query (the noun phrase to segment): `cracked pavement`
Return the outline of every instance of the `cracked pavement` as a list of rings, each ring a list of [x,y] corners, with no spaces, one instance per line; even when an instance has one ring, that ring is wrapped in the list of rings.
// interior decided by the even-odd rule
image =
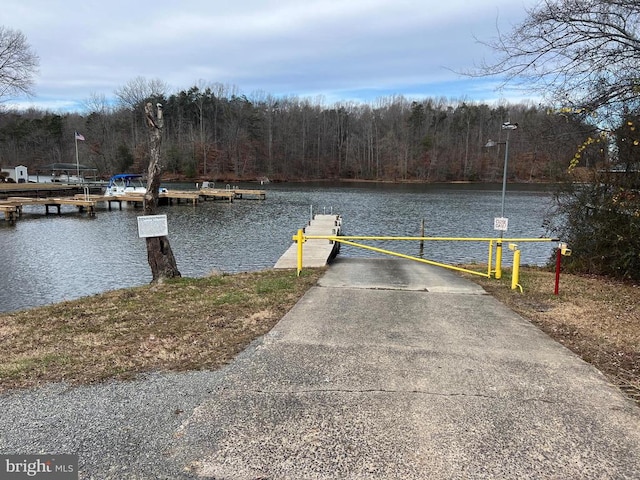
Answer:
[[[640,478],[640,410],[593,368],[473,284],[446,270],[397,259],[338,259],[321,279],[266,337],[255,343],[224,370],[212,393],[178,429],[171,459],[196,478],[224,479],[507,478],[554,478],[571,479]]]

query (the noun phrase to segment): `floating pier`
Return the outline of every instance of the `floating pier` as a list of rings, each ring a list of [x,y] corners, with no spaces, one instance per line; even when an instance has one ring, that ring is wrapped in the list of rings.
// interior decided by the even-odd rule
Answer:
[[[338,252],[340,243],[324,239],[307,239],[303,246],[302,264],[303,268],[316,268],[325,266]],[[316,214],[306,227],[303,230],[305,235],[327,236],[336,235],[340,235],[341,231],[342,220],[340,215]],[[297,242],[294,242],[280,258],[276,263],[274,268],[279,269],[293,269],[297,268]]]

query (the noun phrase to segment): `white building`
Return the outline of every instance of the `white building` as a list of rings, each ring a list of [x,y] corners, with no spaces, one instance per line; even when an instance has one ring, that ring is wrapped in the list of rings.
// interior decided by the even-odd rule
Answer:
[[[28,176],[27,167],[19,164],[19,166],[7,168],[3,168],[1,171],[7,174],[6,177],[12,179],[17,183],[28,183]]]

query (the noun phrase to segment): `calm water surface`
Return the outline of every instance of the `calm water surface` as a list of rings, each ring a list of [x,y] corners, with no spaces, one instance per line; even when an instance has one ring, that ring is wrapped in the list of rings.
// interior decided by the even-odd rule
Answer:
[[[195,207],[189,204],[160,207],[158,212],[168,216],[169,239],[182,276],[202,277],[216,270],[226,272],[253,271],[272,267],[291,243],[291,236],[309,220],[311,207],[317,213],[340,213],[343,217],[343,230],[346,235],[419,236],[421,219],[425,220],[427,236],[467,236],[496,237],[492,219],[500,214],[501,186],[478,188],[445,186],[353,185],[291,185],[268,184],[263,187],[267,192],[267,201],[238,200],[231,204],[219,201],[202,202]],[[75,207],[63,207],[61,216],[54,215],[44,216],[44,206],[25,207],[23,216],[13,227],[0,220],[0,311],[11,311],[99,293],[108,290],[145,284],[151,280],[144,239],[138,238],[137,216],[142,215],[141,209],[123,206],[123,210],[109,211],[101,205],[93,219],[76,212]],[[507,190],[505,214],[509,219],[508,237],[537,237],[546,235],[542,224],[552,196],[548,193]],[[487,262],[486,244],[433,243],[425,246],[425,258],[446,262]],[[552,244],[521,244],[522,264],[545,264],[551,253]],[[419,248],[417,242],[366,243],[417,256]],[[340,256],[377,256],[381,254],[343,245]],[[191,189],[191,185],[171,185],[177,189]]]

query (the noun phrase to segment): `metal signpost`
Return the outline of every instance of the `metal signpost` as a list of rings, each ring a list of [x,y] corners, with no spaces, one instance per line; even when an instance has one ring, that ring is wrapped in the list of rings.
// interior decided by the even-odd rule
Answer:
[[[506,187],[508,167],[509,141],[510,131],[518,129],[518,124],[507,121],[501,125],[501,129],[507,131],[507,136],[505,142],[496,142],[489,140],[485,146],[488,147],[493,147],[498,145],[504,143],[505,147],[502,186],[501,209],[501,216],[498,218],[494,218],[494,230],[500,230],[500,241],[498,241],[496,248],[496,264],[495,279],[501,279],[502,245],[502,239],[508,227],[508,218],[505,217],[505,203]]]

